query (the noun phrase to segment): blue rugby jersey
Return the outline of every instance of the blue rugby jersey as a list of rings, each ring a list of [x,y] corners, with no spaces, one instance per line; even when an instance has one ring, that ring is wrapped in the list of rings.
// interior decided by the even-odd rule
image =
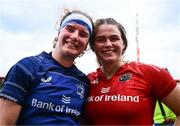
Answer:
[[[17,103],[22,106],[22,111],[18,120],[17,124],[26,125],[24,124],[37,125],[51,125],[49,124],[58,125],[79,125],[79,117],[82,113],[84,102],[87,95],[88,89],[88,84],[89,82],[85,74],[78,70],[74,64],[71,68],[66,68],[57,63],[51,56],[51,55],[45,52],[43,52],[36,56],[28,57],[21,60],[11,68],[7,75],[5,79],[4,86],[1,91],[0,94],[1,97],[4,97]]]

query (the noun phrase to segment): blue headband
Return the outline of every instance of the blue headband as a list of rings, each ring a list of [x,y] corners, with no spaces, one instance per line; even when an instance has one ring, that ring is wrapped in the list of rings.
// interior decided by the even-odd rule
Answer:
[[[73,22],[77,23],[86,27],[90,34],[91,37],[93,30],[92,22],[85,16],[81,14],[77,13],[73,13],[69,15],[61,22],[60,29],[61,29],[67,25],[68,23],[72,23]]]

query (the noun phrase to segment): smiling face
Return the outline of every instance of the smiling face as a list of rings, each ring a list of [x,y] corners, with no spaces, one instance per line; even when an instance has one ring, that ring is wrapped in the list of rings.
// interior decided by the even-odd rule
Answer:
[[[123,42],[120,31],[116,25],[108,24],[105,24],[98,26],[96,33],[94,45],[94,50],[99,60],[102,64],[112,64],[116,63],[120,61],[122,55],[122,51],[124,47]]]
[[[89,33],[86,27],[83,26],[79,24],[75,23],[70,23],[60,30],[59,37],[55,50],[57,50],[58,54],[59,55],[63,58],[71,58],[73,60],[81,54],[85,49],[88,43],[89,37]]]

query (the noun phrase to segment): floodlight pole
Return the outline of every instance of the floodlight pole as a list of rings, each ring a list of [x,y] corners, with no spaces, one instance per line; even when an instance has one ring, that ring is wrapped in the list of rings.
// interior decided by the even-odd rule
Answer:
[[[139,24],[138,17],[139,19],[139,14],[136,14],[136,38],[137,52],[137,61],[139,64],[140,60],[140,55],[139,42],[139,37],[138,39],[139,35]]]

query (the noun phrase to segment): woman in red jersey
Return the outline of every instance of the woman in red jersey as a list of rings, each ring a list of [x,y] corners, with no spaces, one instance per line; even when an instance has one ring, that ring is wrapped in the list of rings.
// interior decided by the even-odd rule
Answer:
[[[126,35],[125,29],[122,25],[112,18],[108,18],[104,19],[100,19],[95,22],[95,27],[94,40],[90,44],[91,49],[93,50],[97,57],[97,60],[99,64],[99,67],[96,72],[90,73],[88,76],[91,82],[90,87],[89,96],[85,108],[86,123],[93,125],[153,125],[153,117],[156,100],[159,99],[169,107],[177,116],[176,125],[180,124],[180,85],[177,85],[173,78],[171,76],[165,69],[152,65],[134,62],[128,62],[123,60],[123,55],[128,45]]]

